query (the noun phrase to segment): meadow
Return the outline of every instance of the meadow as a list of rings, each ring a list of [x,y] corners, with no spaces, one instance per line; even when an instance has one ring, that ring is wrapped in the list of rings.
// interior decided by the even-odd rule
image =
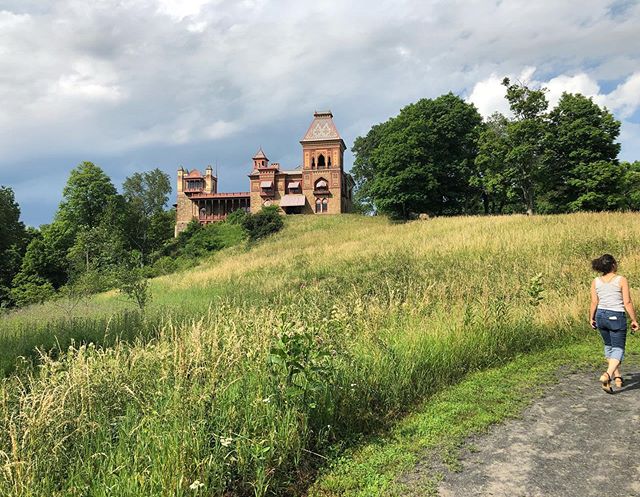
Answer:
[[[286,230],[262,242],[225,249],[190,270],[151,280],[152,305],[141,315],[111,292],[76,306],[49,303],[3,316],[0,325],[0,366],[4,375],[0,389],[0,495],[15,496],[236,496],[299,495],[321,467],[368,434],[387,427],[421,401],[475,371],[502,364],[518,355],[581,341],[591,332],[586,323],[591,259],[607,251],[620,258],[620,269],[634,284],[640,276],[640,222],[636,214],[608,213],[558,216],[459,217],[395,224],[385,219],[354,216],[311,216],[288,218]]]

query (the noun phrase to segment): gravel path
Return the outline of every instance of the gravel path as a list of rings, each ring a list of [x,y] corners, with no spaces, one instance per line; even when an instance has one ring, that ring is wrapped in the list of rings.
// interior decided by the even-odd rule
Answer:
[[[625,374],[626,385],[612,396],[600,390],[595,373],[581,373],[567,375],[543,397],[525,411],[522,418],[497,425],[487,434],[470,441],[463,454],[461,472],[446,473],[438,489],[440,497],[503,496],[516,497],[565,497],[610,496],[621,497],[640,496],[640,373]]]

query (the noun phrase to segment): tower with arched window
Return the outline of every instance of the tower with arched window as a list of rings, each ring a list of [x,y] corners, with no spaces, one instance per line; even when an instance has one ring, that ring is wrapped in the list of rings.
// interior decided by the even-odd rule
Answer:
[[[264,206],[277,205],[283,214],[337,214],[351,211],[354,181],[350,175],[344,172],[343,161],[346,146],[335,125],[331,111],[314,112],[313,120],[302,140],[302,164],[295,168],[287,170],[281,168],[279,163],[270,161],[261,147],[252,158],[253,166],[250,178],[250,192],[218,193],[218,179],[209,165],[203,175],[196,169],[190,171],[178,168],[176,235],[194,219],[203,224],[224,220],[232,211],[240,209],[253,212],[259,212]]]
[[[253,158],[253,172],[249,175],[251,183],[251,212],[258,212],[263,206],[278,205],[284,214],[336,214],[350,211],[353,180],[350,175],[344,172],[344,154],[346,146],[337,129],[330,111],[314,112],[313,120],[301,141],[302,149],[302,164],[297,168],[289,170],[281,169],[277,163],[270,164],[263,150],[259,150]]]

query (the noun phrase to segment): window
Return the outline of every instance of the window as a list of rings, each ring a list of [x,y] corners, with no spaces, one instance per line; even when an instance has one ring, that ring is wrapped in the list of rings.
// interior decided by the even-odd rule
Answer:
[[[331,168],[331,158],[332,157],[328,156],[327,163],[329,168]]]
[[[317,165],[318,169],[324,169],[325,167],[325,158],[323,154],[320,154],[318,158],[318,163]]]
[[[328,181],[323,178],[321,178],[316,181],[314,188],[317,191],[327,191],[328,189]]]
[[[198,191],[202,189],[203,189],[203,180],[198,179],[196,180],[187,180],[186,183],[186,190],[189,191]]]
[[[316,199],[315,206],[315,213],[320,213],[322,210],[322,203],[321,199]]]
[[[325,199],[322,199],[322,212],[324,212],[326,213],[328,209],[328,201],[325,197]]]
[[[315,168],[315,157],[312,157],[311,162],[311,167],[312,169]]]

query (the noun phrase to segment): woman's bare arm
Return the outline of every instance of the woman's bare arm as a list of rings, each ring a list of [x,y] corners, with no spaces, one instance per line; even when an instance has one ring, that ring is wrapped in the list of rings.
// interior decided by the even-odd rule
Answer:
[[[595,315],[597,307],[599,301],[595,287],[595,280],[593,280],[591,286],[591,302],[589,314],[589,324],[593,327],[595,327]]]
[[[633,304],[631,298],[629,286],[628,281],[625,277],[621,277],[621,286],[623,297],[623,301],[625,309],[629,315],[632,321],[631,326],[634,331],[638,329],[638,325],[636,316]]]

